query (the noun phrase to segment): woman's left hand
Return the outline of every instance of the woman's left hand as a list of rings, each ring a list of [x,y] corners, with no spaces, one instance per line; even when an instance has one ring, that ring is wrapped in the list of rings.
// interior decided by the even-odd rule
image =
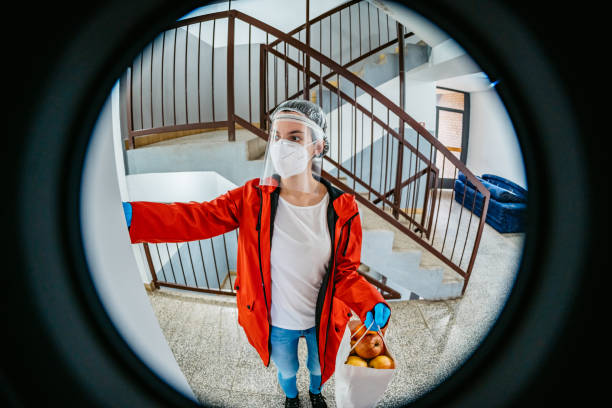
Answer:
[[[370,326],[369,330],[373,331],[377,331],[386,325],[390,315],[390,309],[383,303],[377,303],[373,309],[366,314],[366,319],[364,323],[366,328]]]

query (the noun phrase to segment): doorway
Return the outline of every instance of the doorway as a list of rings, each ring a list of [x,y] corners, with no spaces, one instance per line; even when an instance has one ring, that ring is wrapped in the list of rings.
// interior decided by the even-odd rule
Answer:
[[[441,87],[436,87],[436,123],[435,136],[447,149],[465,164],[467,159],[467,154],[469,131],[469,122],[470,112],[469,93],[453,89]],[[442,188],[453,188],[454,182],[456,176],[454,166],[446,166],[442,169],[443,154],[437,151],[436,162],[442,173]]]

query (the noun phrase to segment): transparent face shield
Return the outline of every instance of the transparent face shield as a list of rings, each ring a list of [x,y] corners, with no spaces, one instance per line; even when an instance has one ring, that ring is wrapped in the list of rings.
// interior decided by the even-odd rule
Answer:
[[[284,189],[313,194],[320,190],[319,182],[314,177],[320,177],[322,164],[322,153],[324,149],[324,133],[318,125],[305,116],[297,113],[280,113],[275,115],[272,121],[265,155],[263,173],[260,178],[260,185],[279,185]]]

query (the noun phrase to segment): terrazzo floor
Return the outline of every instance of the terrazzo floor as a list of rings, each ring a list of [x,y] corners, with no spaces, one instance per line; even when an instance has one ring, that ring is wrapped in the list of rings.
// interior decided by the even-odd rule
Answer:
[[[416,399],[446,378],[471,354],[487,333],[501,310],[514,281],[522,251],[524,234],[501,234],[485,223],[480,248],[466,292],[462,298],[436,301],[418,300],[394,302],[387,337],[389,347],[396,360],[397,367],[393,379],[376,407],[395,407]],[[284,395],[276,379],[277,371],[273,363],[266,369],[256,352],[248,343],[243,331],[237,322],[237,310],[233,296],[211,295],[164,288],[151,292],[147,292],[163,332],[192,390],[203,405],[225,407],[283,407]],[[306,368],[306,342],[301,338],[298,353],[300,364],[297,378],[302,406],[308,407],[308,372]],[[335,407],[334,394],[334,375],[322,388],[329,407]],[[400,241],[393,244],[399,249],[410,246]]]

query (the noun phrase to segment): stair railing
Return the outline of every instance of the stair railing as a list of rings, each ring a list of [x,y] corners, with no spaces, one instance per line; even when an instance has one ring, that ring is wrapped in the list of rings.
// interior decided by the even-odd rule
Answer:
[[[371,5],[369,1],[359,0],[353,0],[336,7],[310,20],[308,26],[304,23],[287,33],[289,35],[310,46],[345,68],[347,68],[364,59],[398,43],[397,34],[397,22],[384,13],[381,17],[380,9]],[[309,30],[311,39],[314,34],[311,30],[316,30],[317,35],[308,43],[306,39]],[[282,41],[278,39],[269,44],[270,47],[276,48]],[[343,22],[345,31],[348,26],[348,39],[342,35]],[[414,36],[413,32],[404,33],[405,39]],[[367,41],[364,40],[364,36],[367,32]],[[348,53],[345,51],[348,41]]]
[[[216,237],[207,239],[180,243],[142,243],[152,279],[152,283],[155,288],[166,287],[216,294],[235,295],[234,284],[232,280],[232,271],[235,271],[235,263],[228,254],[228,245],[230,253],[236,254],[238,239],[238,229]]]
[[[422,126],[394,103],[340,64],[291,36],[237,10],[229,10],[208,15],[177,21],[137,57],[128,73],[128,144],[136,148],[138,138],[166,132],[227,127],[229,141],[235,140],[235,127],[240,126],[267,140],[269,112],[281,102],[302,89],[327,90],[329,113],[330,152],[326,155],[322,175],[338,186],[355,195],[357,200],[424,248],[464,278],[464,292],[473,268],[484,226],[490,193],[460,160]],[[478,192],[471,203],[467,203],[453,204],[454,190],[445,189],[442,179],[457,179],[460,171]],[[202,69],[202,40],[211,39],[209,70]],[[473,222],[473,213],[477,197],[483,200],[482,216]],[[214,46],[218,30],[222,34],[226,51]],[[161,49],[161,64],[155,73],[154,52]],[[238,45],[235,38],[237,29],[244,38],[248,31],[248,40]],[[211,95],[206,106],[201,103],[203,94]],[[171,86],[163,80],[172,69]],[[144,113],[147,101],[150,112],[148,123]],[[208,36],[202,35],[211,25],[213,29]],[[471,210],[469,215],[463,216],[464,206]],[[217,73],[225,72],[225,84],[222,75],[215,76],[215,67]],[[307,57],[311,62],[307,71],[305,61]],[[259,112],[259,123],[252,121]],[[203,84],[205,76],[209,78],[208,84]],[[165,66],[169,54],[171,63]],[[182,79],[176,74],[183,71]]]

